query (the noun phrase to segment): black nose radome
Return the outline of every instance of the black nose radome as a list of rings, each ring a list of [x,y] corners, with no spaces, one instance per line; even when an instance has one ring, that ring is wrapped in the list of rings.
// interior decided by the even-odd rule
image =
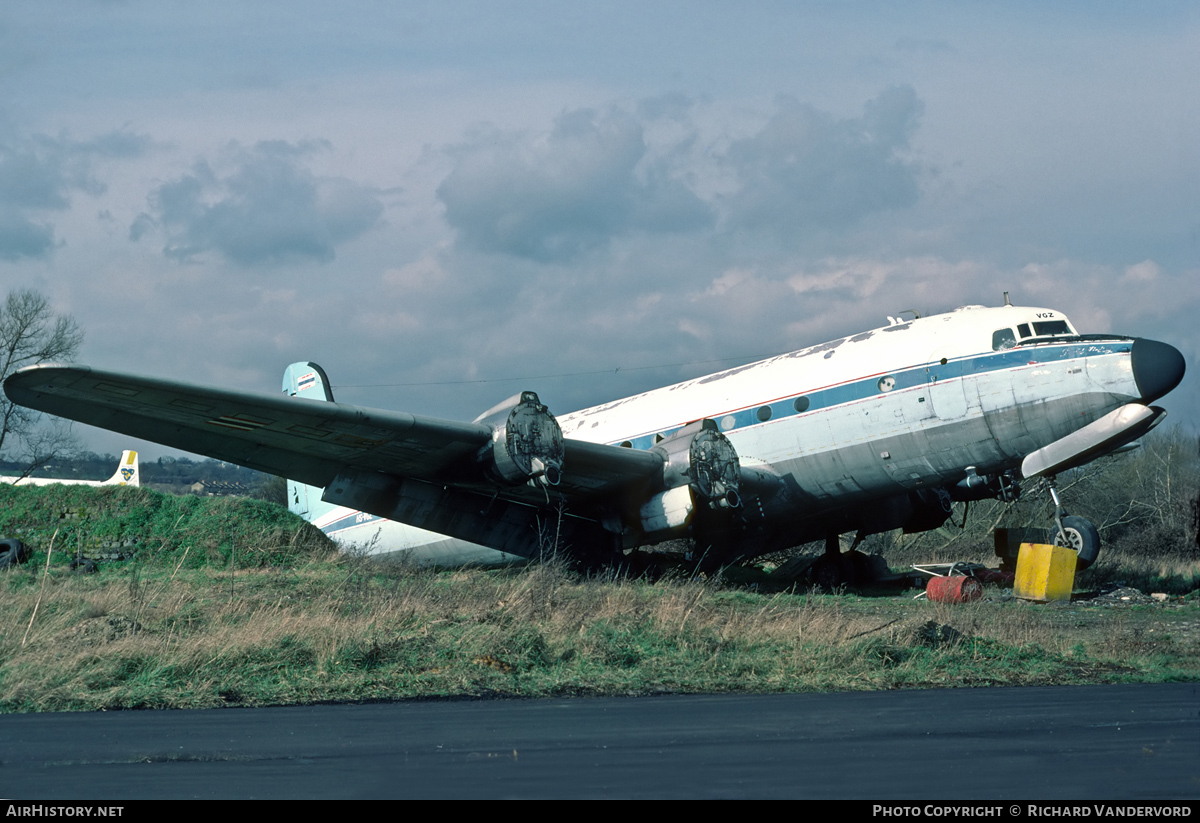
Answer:
[[[1181,352],[1169,344],[1147,339],[1137,338],[1133,343],[1131,357],[1133,374],[1143,403],[1149,403],[1167,394],[1179,384],[1185,372],[1185,362]]]

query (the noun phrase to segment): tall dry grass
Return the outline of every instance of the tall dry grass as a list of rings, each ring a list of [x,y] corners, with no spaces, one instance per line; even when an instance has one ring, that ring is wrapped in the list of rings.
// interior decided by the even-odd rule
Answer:
[[[181,527],[173,510],[151,495],[139,503],[161,512],[154,540],[142,541],[134,560],[106,564],[99,575],[79,576],[41,553],[28,565],[0,573],[7,620],[0,622],[0,711],[147,707],[192,707],[468,695],[644,694],[657,692],[786,691],[1197,678],[1200,668],[1200,605],[1146,612],[1045,606],[996,601],[950,607],[907,599],[784,593],[767,594],[685,575],[648,583],[617,575],[583,578],[556,558],[520,569],[437,571],[331,553],[316,536],[277,522],[258,535],[220,526],[220,551]],[[1149,591],[1192,592],[1200,585],[1200,558],[1186,550],[1147,552],[1145,541],[1162,542],[1121,515],[1099,562],[1080,579],[1083,586],[1122,582]],[[990,538],[971,540],[972,531],[988,529],[997,511],[979,506],[966,525],[915,536],[884,535],[871,538],[864,550],[882,550],[895,568],[909,562],[961,559],[993,562]],[[1169,476],[1173,485],[1148,515],[1165,536],[1177,535],[1187,478],[1145,470],[1148,483]],[[226,523],[228,510],[190,512],[196,522]],[[1144,465],[1172,471],[1185,463],[1170,454]],[[26,520],[42,516],[31,501]]]

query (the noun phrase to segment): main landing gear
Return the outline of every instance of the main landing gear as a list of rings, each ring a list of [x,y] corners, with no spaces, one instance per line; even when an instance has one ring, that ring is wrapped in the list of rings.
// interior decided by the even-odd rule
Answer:
[[[809,572],[810,578],[820,589],[831,592],[844,588],[852,588],[879,580],[890,575],[886,561],[880,555],[868,555],[856,550],[865,535],[860,532],[849,550],[843,553],[840,547],[840,536],[835,532],[831,532],[826,535],[825,553],[812,564]]]
[[[857,575],[851,558],[841,552],[839,535],[833,531],[826,535],[825,553],[814,562],[810,570],[811,579],[817,586],[826,591],[834,591],[843,587],[851,587],[857,585]]]

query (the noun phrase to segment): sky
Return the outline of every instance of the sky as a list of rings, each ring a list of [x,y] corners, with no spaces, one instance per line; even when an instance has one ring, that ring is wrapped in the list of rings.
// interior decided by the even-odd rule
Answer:
[[[91,366],[252,391],[277,392],[286,364],[307,359],[323,365],[341,402],[467,420],[520,390],[533,389],[558,414],[878,326],[903,309],[930,314],[969,304],[1000,305],[1007,290],[1016,304],[1058,308],[1084,333],[1115,332],[1164,340],[1182,350],[1192,371],[1162,405],[1193,431],[1200,421],[1200,8],[1193,3],[733,2],[174,2],[20,0],[0,5],[0,286],[42,290],[86,332],[79,360]],[[119,454],[130,439],[79,427],[89,449]],[[140,444],[150,459],[172,451]]]

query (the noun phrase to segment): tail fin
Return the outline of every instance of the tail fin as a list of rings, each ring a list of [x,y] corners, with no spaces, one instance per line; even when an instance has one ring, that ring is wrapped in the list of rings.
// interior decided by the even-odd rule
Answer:
[[[326,373],[319,365],[309,362],[296,362],[287,367],[284,374],[282,390],[286,395],[332,402],[334,399]]]
[[[333,402],[334,398],[327,375],[320,365],[310,362],[302,361],[289,365],[285,370],[282,383],[282,392],[289,396],[315,400]],[[288,478],[287,485],[288,507],[290,511],[311,522],[325,509],[331,507],[321,501],[322,489],[302,484]]]
[[[122,454],[117,470],[108,480],[104,481],[101,485],[119,485],[140,486],[140,476],[137,452],[133,450],[125,450]]]

